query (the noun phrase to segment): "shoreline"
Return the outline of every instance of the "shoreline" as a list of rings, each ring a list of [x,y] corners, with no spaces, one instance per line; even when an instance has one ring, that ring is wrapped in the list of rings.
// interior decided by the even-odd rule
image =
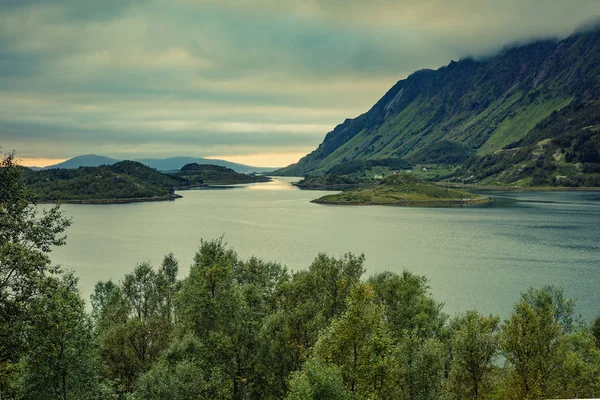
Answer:
[[[450,188],[479,190],[494,191],[549,191],[547,192],[556,191],[593,192],[600,191],[600,187],[574,187],[552,186],[534,186],[530,187],[510,186],[482,185],[438,182],[432,182],[436,185],[441,187]]]
[[[137,198],[106,199],[88,199],[74,200],[76,199],[68,200],[41,200],[36,202],[36,204],[125,204],[145,202],[173,201],[180,198],[183,198],[183,196],[176,194],[171,195]]]
[[[368,188],[372,187],[376,185],[376,183],[368,183],[350,184],[328,185],[300,185],[294,182],[292,185],[302,190],[328,191],[335,191],[339,190],[342,191],[348,189],[359,189]]]
[[[463,184],[457,183],[435,182],[429,182],[439,187],[472,190],[499,191],[537,191],[541,192],[546,191],[551,192],[555,191],[576,192],[595,192],[600,191],[600,187],[573,187],[551,186],[535,186],[531,187],[509,186],[483,185]],[[346,189],[363,188],[367,188],[376,186],[376,184],[364,184],[342,185],[308,186],[293,184],[297,187],[302,190],[329,191],[342,191]]]
[[[311,203],[326,205],[335,205],[358,206],[383,205],[384,206],[415,206],[434,207],[457,206],[466,206],[488,204],[494,201],[491,197],[476,198],[478,199],[460,200],[436,201],[426,200],[428,201],[417,201],[393,202],[366,202],[368,201],[357,202],[327,201],[317,199],[311,200]]]
[[[76,199],[54,200],[37,200],[35,204],[67,204],[90,205],[130,204],[133,203],[173,201],[184,197],[179,194],[170,194],[172,195],[135,198],[100,199]],[[176,191],[206,190],[213,189],[226,189],[233,188],[237,185],[243,185],[255,183],[267,183],[273,180],[271,178],[267,181],[257,181],[238,183],[228,183],[230,182],[218,184],[205,183],[186,187],[177,188]]]

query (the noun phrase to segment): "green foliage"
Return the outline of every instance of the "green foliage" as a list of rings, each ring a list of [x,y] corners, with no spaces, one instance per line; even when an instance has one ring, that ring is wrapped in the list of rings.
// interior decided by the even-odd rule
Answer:
[[[98,375],[100,363],[97,358],[96,347],[93,337],[91,321],[85,312],[84,303],[78,294],[77,279],[70,274],[64,274],[61,279],[48,278],[40,291],[41,295],[35,298],[31,303],[31,311],[34,317],[27,330],[27,341],[29,350],[23,361],[23,371],[17,398],[36,400],[58,399],[62,400],[73,399],[97,399],[100,392]]]
[[[311,349],[318,339],[320,332],[328,326],[332,319],[341,315],[347,307],[346,300],[352,289],[358,284],[363,273],[364,256],[357,257],[348,254],[338,259],[320,253],[308,269],[296,272],[289,278],[281,280],[275,293],[276,307],[274,313],[266,317],[259,337],[262,344],[259,353],[262,366],[269,366],[268,368],[260,367],[260,382],[264,381],[268,390],[261,392],[261,398],[283,398],[287,390],[287,383],[290,373],[299,369],[306,360]]]
[[[467,161],[455,175],[461,180],[468,183],[518,184],[522,186],[564,186],[571,187],[600,185],[600,136],[598,132],[600,125],[600,102],[594,101],[583,104],[576,103],[555,113],[535,127],[519,141],[507,146],[504,150]]]
[[[403,170],[412,168],[411,164],[400,158],[386,158],[382,159],[355,160],[336,165],[327,171],[327,175],[349,175],[370,170],[374,167],[386,167],[392,170]]]
[[[452,165],[461,164],[475,154],[474,150],[459,143],[447,140],[442,140],[428,145],[414,154],[410,158],[413,163],[430,164],[441,164]]]
[[[563,298],[562,290],[551,287],[546,287],[539,290],[531,290],[523,295],[520,302],[516,304],[513,314],[502,328],[500,340],[502,350],[509,364],[508,394],[511,398],[526,399],[533,399],[569,397],[595,397],[598,393],[597,373],[600,369],[598,348],[594,344],[594,339],[592,333],[575,327],[573,323],[573,302]]]
[[[260,175],[250,175],[236,172],[231,169],[226,167],[208,164],[203,164],[191,163],[182,167],[180,171],[167,174],[172,178],[177,180],[179,188],[195,187],[204,184],[236,184],[260,182],[268,182],[270,178]]]
[[[361,183],[361,180],[356,178],[342,175],[321,175],[319,176],[313,176],[304,178],[297,183],[296,185],[301,188],[306,189],[341,187],[355,186]]]
[[[395,369],[393,354],[393,340],[385,320],[384,308],[376,303],[373,289],[368,285],[362,284],[356,286],[351,292],[347,310],[338,318],[321,334],[314,348],[314,357],[328,363],[336,365],[339,369],[346,387],[355,399],[380,399],[397,397],[403,392],[398,380],[403,376]]]
[[[595,338],[597,346],[600,347],[600,316],[598,316],[594,321],[592,329],[592,332]]]
[[[411,335],[407,335],[400,342],[396,352],[401,367],[401,371],[405,371],[405,378],[408,394],[408,398],[412,400],[425,400],[442,398],[445,394],[444,389],[445,368],[447,363],[447,349],[445,343],[439,340],[430,338],[424,339]]]
[[[349,391],[345,388],[340,371],[336,366],[323,364],[316,359],[311,359],[305,363],[301,372],[294,373],[290,381],[290,389],[286,400],[349,400],[351,397]]]
[[[202,355],[203,360],[211,367],[211,374],[215,370],[226,378],[228,390],[228,398],[242,398],[248,394],[267,389],[254,386],[258,380],[257,373],[261,368],[259,357],[264,354],[262,350],[261,329],[266,318],[274,311],[276,286],[287,279],[287,272],[278,264],[264,262],[254,258],[247,261],[240,261],[234,251],[227,248],[220,239],[207,242],[203,241],[192,265],[189,276],[183,282],[180,290],[176,297],[176,319],[178,323],[177,334],[181,337],[191,334],[201,340],[205,349]]]
[[[401,276],[390,272],[385,272],[372,276],[368,281],[374,289],[376,301],[384,305],[385,313],[393,333],[398,339],[407,334],[412,334],[424,338],[432,338],[441,336],[446,316],[441,312],[443,304],[436,302],[429,292],[428,280],[424,277],[415,275],[405,270]]]
[[[205,346],[196,336],[187,336],[179,340],[175,340],[162,358],[153,365],[151,370],[140,377],[135,386],[134,399],[173,400],[222,399],[231,398],[228,379],[219,369],[206,364],[206,360],[203,355],[206,350]]]
[[[167,255],[159,272],[155,272],[149,263],[141,263],[117,285],[110,281],[98,283],[91,298],[97,337],[104,368],[103,373],[104,377],[116,383],[119,391],[131,392],[138,377],[149,370],[168,346],[171,333],[173,329],[172,311],[172,300],[179,283],[176,280],[177,262],[172,255]]]
[[[448,379],[448,386],[449,398],[457,399],[486,399],[493,391],[496,368],[494,362],[499,352],[499,318],[494,316],[485,317],[474,311],[470,311],[452,323],[451,350],[450,373]]]
[[[12,386],[13,377],[19,373],[19,360],[28,353],[29,344],[22,333],[28,329],[36,315],[30,304],[40,293],[47,284],[47,278],[58,272],[58,268],[52,267],[48,255],[54,246],[59,246],[65,243],[66,238],[63,234],[70,224],[70,220],[64,217],[58,206],[40,212],[31,202],[31,197],[22,180],[23,170],[15,164],[13,153],[5,155],[0,164],[0,388]]]

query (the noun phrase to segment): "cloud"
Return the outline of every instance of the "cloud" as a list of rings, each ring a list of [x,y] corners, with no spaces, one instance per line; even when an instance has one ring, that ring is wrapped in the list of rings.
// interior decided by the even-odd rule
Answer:
[[[6,12],[27,10],[49,10],[58,11],[63,15],[65,19],[71,19],[83,21],[98,20],[105,20],[119,16],[135,4],[142,5],[148,2],[145,0],[108,0],[104,1],[90,0],[3,0],[0,4],[0,11]]]
[[[434,68],[467,55],[488,55],[508,44],[548,36],[564,37],[585,22],[600,16],[600,3],[596,0],[508,0],[500,2],[464,0],[360,0],[103,0],[5,0],[0,3],[0,135],[3,148],[13,148],[31,157],[67,157],[100,149],[117,158],[137,150],[139,156],[176,155],[193,150],[197,155],[259,153],[293,153],[316,146],[337,123],[366,111],[394,82],[421,68]]]

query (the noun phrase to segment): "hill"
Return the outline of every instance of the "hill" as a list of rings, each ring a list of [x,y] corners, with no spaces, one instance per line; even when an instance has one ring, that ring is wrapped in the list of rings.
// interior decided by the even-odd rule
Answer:
[[[225,167],[213,165],[187,164],[180,171],[169,173],[163,173],[136,161],[121,161],[111,165],[104,165],[97,167],[81,167],[74,169],[59,168],[35,171],[30,169],[22,168],[25,172],[25,182],[39,201],[98,202],[118,202],[160,200],[170,200],[180,196],[174,195],[175,191],[211,185],[222,185],[261,182],[270,181],[267,176],[242,174]]]
[[[180,171],[176,172],[168,173],[168,176],[178,181],[178,187],[183,188],[194,187],[200,184],[211,184],[215,185],[238,184],[261,182],[267,182],[272,179],[261,175],[252,175],[239,173],[229,168],[223,166],[206,164],[191,163],[182,167]]]
[[[161,171],[172,171],[179,170],[188,164],[194,164],[192,163],[208,165],[207,164],[226,167],[240,173],[256,173],[269,172],[274,170],[274,168],[269,168],[250,166],[217,159],[207,159],[199,157],[173,157],[171,158],[160,159],[152,158],[146,158],[135,160],[137,161]]]
[[[137,162],[129,161],[123,161],[115,164],[96,167],[81,167],[74,169],[66,169],[60,168],[37,171],[26,170],[25,183],[39,201],[102,202],[122,202],[146,200],[167,200],[175,198],[174,189],[178,182],[168,176]]]
[[[279,174],[300,176],[324,174],[335,167],[359,160],[402,159],[412,164],[463,166],[455,171],[454,180],[476,183],[486,179],[491,180],[516,164],[510,158],[517,148],[521,148],[519,157],[528,161],[526,169],[519,174],[507,173],[498,183],[518,182],[524,185],[532,184],[537,170],[528,164],[542,163],[539,153],[556,152],[575,155],[561,158],[558,164],[548,157],[541,157],[553,165],[547,165],[545,178],[535,180],[544,184],[561,184],[565,182],[590,185],[597,183],[599,167],[597,153],[600,143],[598,122],[600,94],[600,30],[575,34],[561,41],[547,40],[507,49],[499,54],[484,60],[464,59],[436,70],[422,70],[397,83],[367,112],[354,119],[348,119],[326,135],[319,147],[296,163],[280,170]],[[549,147],[543,141],[550,138],[553,145]],[[572,118],[578,118],[577,126],[571,125]]]
[[[326,190],[341,190],[352,187],[356,187],[364,182],[356,178],[346,175],[338,175],[329,174],[325,175],[322,175],[305,178],[294,184],[299,188],[304,189],[317,190],[321,189]]]
[[[477,195],[462,190],[443,188],[426,182],[414,176],[406,174],[400,174],[387,177],[374,187],[370,188],[346,190],[338,194],[328,195],[312,201],[321,204],[352,205],[385,205],[408,206],[446,206],[490,203],[490,198]]]

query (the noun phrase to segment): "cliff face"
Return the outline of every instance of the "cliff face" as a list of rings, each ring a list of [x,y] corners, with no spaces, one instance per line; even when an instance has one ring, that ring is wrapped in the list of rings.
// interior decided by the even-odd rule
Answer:
[[[284,175],[300,175],[324,173],[336,165],[360,159],[402,158],[413,163],[460,165],[467,162],[472,166],[480,159],[517,144],[530,145],[528,137],[544,140],[550,128],[540,126],[565,117],[574,106],[588,109],[589,113],[597,113],[596,102],[600,97],[600,30],[573,35],[561,41],[543,41],[509,49],[494,57],[484,60],[467,59],[452,63],[437,70],[422,70],[397,83],[367,112],[354,119],[348,119],[327,135],[319,147],[296,163],[279,171]],[[465,169],[473,181],[479,179]],[[561,137],[561,133],[553,132],[554,138]]]

